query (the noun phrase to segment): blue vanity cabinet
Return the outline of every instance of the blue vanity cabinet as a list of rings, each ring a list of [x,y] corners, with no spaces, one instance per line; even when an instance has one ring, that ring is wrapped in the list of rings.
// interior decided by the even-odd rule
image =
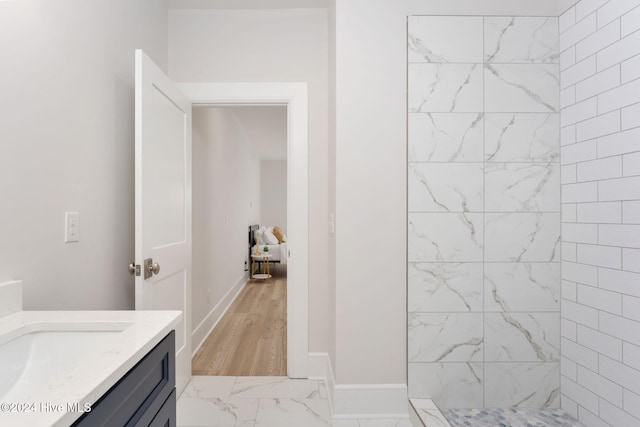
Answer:
[[[172,331],[157,345],[148,353],[105,394],[92,406],[91,411],[84,414],[72,425],[84,427],[154,426],[171,427],[176,427],[175,356],[175,332]]]

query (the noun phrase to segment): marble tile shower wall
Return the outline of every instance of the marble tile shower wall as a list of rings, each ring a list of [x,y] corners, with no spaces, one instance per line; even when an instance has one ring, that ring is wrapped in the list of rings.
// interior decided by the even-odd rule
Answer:
[[[559,406],[560,278],[559,54],[557,18],[413,16],[408,22],[408,136],[408,285],[409,397],[429,397],[443,408],[521,407],[534,408]]]

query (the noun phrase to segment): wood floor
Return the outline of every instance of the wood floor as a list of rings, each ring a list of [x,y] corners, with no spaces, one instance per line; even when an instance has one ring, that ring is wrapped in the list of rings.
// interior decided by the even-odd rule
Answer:
[[[286,376],[287,333],[286,324],[286,266],[271,266],[272,279],[268,280],[250,280],[198,351],[192,361],[192,375],[244,376]]]

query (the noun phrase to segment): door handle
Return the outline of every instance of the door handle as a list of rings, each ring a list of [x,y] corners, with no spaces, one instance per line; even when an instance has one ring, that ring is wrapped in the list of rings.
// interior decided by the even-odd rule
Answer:
[[[155,274],[155,275],[159,274],[160,270],[160,266],[157,262],[155,263],[154,263],[152,258],[148,258],[144,260],[144,279],[147,279],[151,277]]]

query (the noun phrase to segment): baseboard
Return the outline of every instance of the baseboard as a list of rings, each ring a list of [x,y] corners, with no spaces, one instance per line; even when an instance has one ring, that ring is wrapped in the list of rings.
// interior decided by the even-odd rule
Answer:
[[[409,414],[408,397],[406,384],[339,384],[334,387],[333,406],[333,419],[383,419],[409,419]]]
[[[407,384],[360,384],[336,385],[332,365],[328,353],[309,353],[308,366],[309,379],[324,380],[326,384],[328,399],[333,419],[405,419],[410,418]]]
[[[333,372],[332,365],[328,353],[324,352],[310,352],[308,360],[308,371],[309,379],[324,380],[326,386],[331,414],[333,414],[333,402],[335,383],[335,378]]]
[[[202,345],[207,337],[215,327],[220,320],[237,297],[247,282],[249,277],[246,271],[240,278],[227,292],[222,298],[193,331],[192,334],[192,357],[196,356],[195,355]]]

